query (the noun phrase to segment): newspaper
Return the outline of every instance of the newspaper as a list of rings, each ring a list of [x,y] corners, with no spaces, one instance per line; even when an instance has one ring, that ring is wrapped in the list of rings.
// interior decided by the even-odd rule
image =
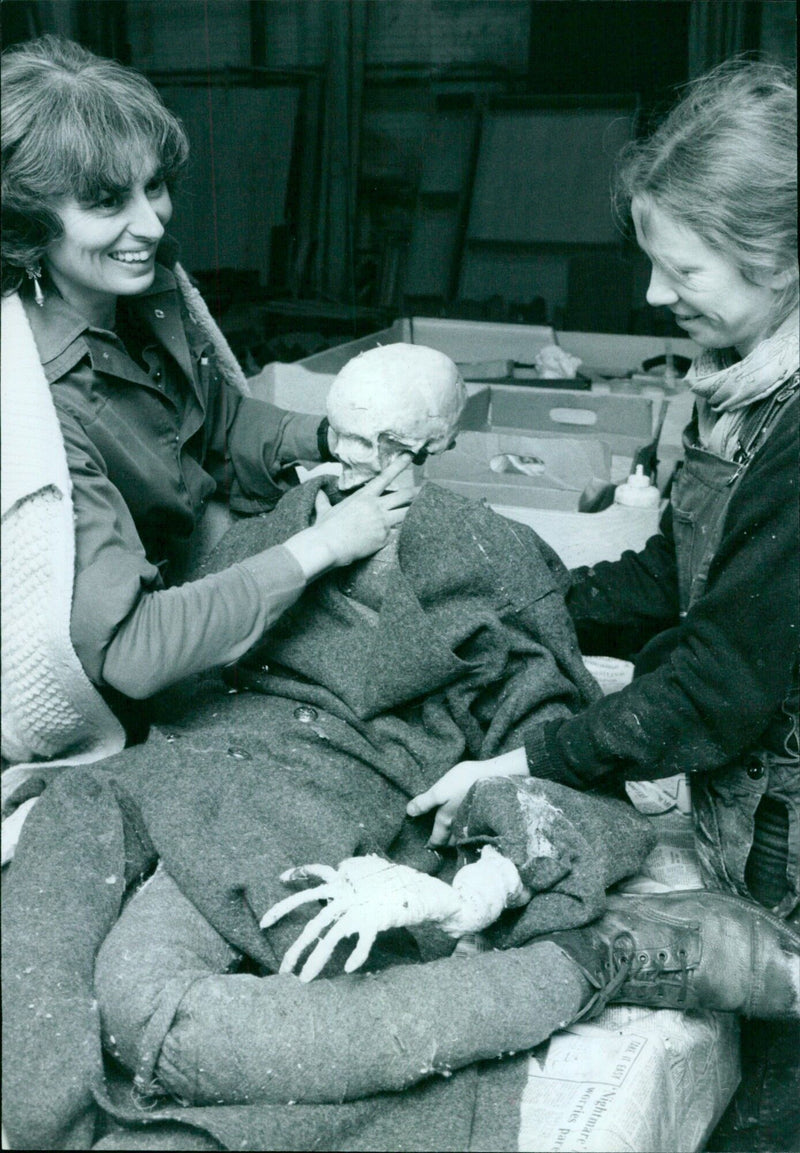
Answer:
[[[637,1007],[613,1006],[592,1024],[577,1024],[552,1036],[529,1055],[528,1079],[521,1099],[518,1149],[524,1153],[591,1151],[595,1153],[693,1153],[700,1149],[725,1108],[739,1081],[737,1018],[729,1014],[685,1014],[671,1010],[648,1010]]]
[[[700,889],[704,887],[699,865],[694,846],[693,828],[691,816],[677,808],[651,817],[657,830],[658,840],[656,846],[645,861],[636,877],[625,881],[617,888],[630,892],[656,892],[670,890]]]

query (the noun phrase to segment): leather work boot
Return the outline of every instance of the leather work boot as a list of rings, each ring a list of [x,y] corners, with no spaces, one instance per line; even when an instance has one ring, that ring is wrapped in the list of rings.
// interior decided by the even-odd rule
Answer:
[[[632,1003],[654,1008],[722,1010],[757,1019],[800,1020],[800,933],[756,903],[731,894],[702,890],[691,890],[649,895],[609,894],[606,912],[594,922],[579,929],[553,932],[535,940],[548,939],[558,945],[579,967],[597,991],[576,1019],[592,1019],[609,1003]]]

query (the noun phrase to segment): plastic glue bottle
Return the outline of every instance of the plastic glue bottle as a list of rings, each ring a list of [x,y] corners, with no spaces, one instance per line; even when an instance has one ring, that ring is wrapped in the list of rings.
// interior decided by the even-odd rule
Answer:
[[[644,472],[643,466],[640,464],[636,466],[635,472],[628,476],[626,482],[615,487],[614,502],[630,507],[654,507],[659,504],[660,496],[657,486],[651,483],[649,478]]]

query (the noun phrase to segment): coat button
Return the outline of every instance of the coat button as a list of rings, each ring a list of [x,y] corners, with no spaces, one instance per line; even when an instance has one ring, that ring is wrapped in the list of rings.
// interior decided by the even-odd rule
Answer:
[[[252,755],[245,749],[238,746],[231,746],[227,751],[228,755],[235,759],[242,760],[252,760]]]
[[[757,780],[761,779],[764,774],[764,769],[763,764],[754,758],[748,765],[747,770],[747,774],[750,779]]]
[[[296,719],[303,723],[310,723],[316,720],[318,716],[317,710],[311,706],[301,705],[295,709],[293,714]]]

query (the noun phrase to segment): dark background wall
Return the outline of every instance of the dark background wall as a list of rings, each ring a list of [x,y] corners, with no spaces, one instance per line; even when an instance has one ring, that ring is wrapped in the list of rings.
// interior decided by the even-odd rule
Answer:
[[[667,333],[670,322],[642,306],[647,269],[610,213],[609,186],[614,154],[629,135],[644,131],[666,110],[678,85],[717,62],[741,52],[794,61],[796,6],[788,0],[318,0],[2,0],[3,45],[45,32],[58,32],[146,72],[185,123],[192,143],[192,167],[177,201],[174,227],[187,266],[198,278],[241,354],[253,368],[269,359],[288,359],[375,328],[402,312],[552,323],[562,328]]]

